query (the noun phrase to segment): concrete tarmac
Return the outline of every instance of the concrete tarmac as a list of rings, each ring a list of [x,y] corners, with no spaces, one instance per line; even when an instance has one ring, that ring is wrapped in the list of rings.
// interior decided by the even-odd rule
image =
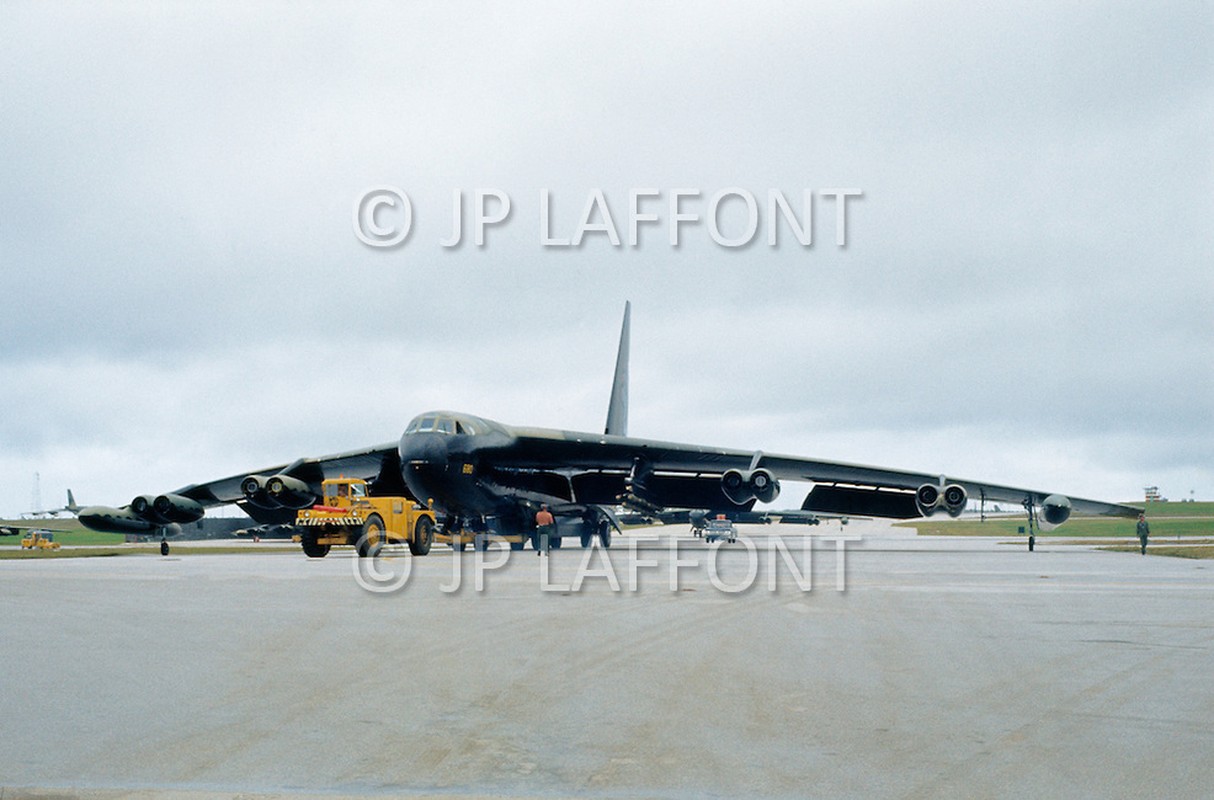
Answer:
[[[473,586],[474,553],[462,555],[463,587],[450,593],[455,556],[438,546],[428,558],[391,557],[378,561],[384,584],[412,566],[403,589],[376,593],[359,586],[352,554],[336,551],[323,561],[275,554],[0,561],[0,798],[373,796],[510,797],[1206,797],[1214,783],[1214,563],[1100,551],[1044,541],[1034,554],[1003,539],[913,537],[882,524],[743,527],[756,543],[753,556],[741,541],[714,553],[678,527],[634,550],[618,535],[608,562],[575,548],[553,552],[548,565],[531,550],[512,553],[505,567],[485,571],[483,592]],[[810,533],[812,586],[806,589],[788,562],[804,568],[803,537]],[[773,551],[773,532],[789,547]]]

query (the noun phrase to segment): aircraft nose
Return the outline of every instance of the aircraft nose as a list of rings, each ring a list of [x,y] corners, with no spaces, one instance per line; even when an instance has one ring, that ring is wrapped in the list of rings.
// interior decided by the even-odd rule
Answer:
[[[445,465],[447,460],[447,444],[445,436],[433,433],[420,433],[414,432],[402,434],[398,450],[402,465],[406,467],[412,464]]]

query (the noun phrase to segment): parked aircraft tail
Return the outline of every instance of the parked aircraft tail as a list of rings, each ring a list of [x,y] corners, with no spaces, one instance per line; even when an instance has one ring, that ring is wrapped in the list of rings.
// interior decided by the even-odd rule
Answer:
[[[629,352],[630,346],[630,301],[626,301],[618,353],[605,430],[605,434],[612,435],[627,436]]]

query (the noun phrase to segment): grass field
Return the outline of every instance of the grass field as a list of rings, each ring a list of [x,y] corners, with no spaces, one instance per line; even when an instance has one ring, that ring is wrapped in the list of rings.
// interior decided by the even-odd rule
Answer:
[[[1147,516],[1150,521],[1162,517],[1194,516],[1207,517],[1214,517],[1214,502],[1205,501],[1191,502],[1150,503],[1147,509]],[[1127,505],[1143,507],[1142,503],[1134,502]]]
[[[1171,537],[1208,536],[1214,535],[1214,502],[1197,502],[1193,503],[1152,503],[1147,513],[1153,541]],[[1017,536],[1019,528],[1027,525],[1024,517],[988,519],[984,522],[970,518],[957,519],[938,517],[899,523],[898,526],[915,528],[919,535],[993,536]],[[1127,518],[1074,517],[1051,532],[1037,534],[1042,536],[1132,538],[1136,536],[1136,520]]]
[[[1206,546],[1170,545],[1166,546],[1152,546],[1148,548],[1147,555],[1155,555],[1197,559],[1209,559],[1214,558],[1214,547]],[[1138,546],[1119,546],[1100,547],[1099,549],[1117,552],[1139,552]]]
[[[55,541],[65,545],[112,545],[124,542],[122,535],[105,533],[89,530],[80,526],[71,530],[65,531],[53,531]],[[0,545],[7,544],[19,544],[21,539],[28,535],[28,531],[24,531],[17,535],[9,536],[0,536]]]

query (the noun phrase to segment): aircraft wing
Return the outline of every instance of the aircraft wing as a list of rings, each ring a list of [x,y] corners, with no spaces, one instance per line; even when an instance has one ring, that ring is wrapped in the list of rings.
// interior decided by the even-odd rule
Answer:
[[[294,462],[255,470],[247,470],[231,476],[199,484],[191,484],[172,493],[195,500],[205,507],[241,502],[246,498],[240,486],[249,475],[264,476],[286,474],[304,481],[319,493],[320,484],[324,479],[340,477],[361,478],[372,481],[386,472],[385,479],[395,476],[399,482],[400,469],[396,442],[320,457],[299,459]]]
[[[1136,517],[1140,508],[1073,497],[1060,492],[1005,486],[937,473],[910,471],[752,451],[697,446],[617,436],[515,428],[516,445],[492,459],[494,464],[506,470],[561,472],[570,478],[576,496],[579,480],[588,488],[597,482],[590,476],[631,475],[632,484],[649,484],[657,507],[712,507],[703,499],[714,490],[718,497],[724,472],[765,470],[778,481],[801,481],[816,484],[802,504],[802,510],[862,516],[909,518],[922,516],[915,503],[915,491],[925,483],[935,486],[958,485],[965,489],[969,500],[1022,504],[1029,501],[1038,509],[1053,495],[1066,496],[1076,514]],[[738,506],[749,510],[753,501]]]
[[[159,530],[168,524],[189,522],[199,519],[206,508],[235,503],[256,522],[263,524],[291,524],[297,516],[294,507],[259,502],[246,496],[241,485],[250,476],[265,479],[275,476],[285,476],[307,485],[302,503],[310,503],[312,497],[319,496],[322,480],[338,477],[361,478],[370,481],[374,493],[409,496],[401,474],[399,457],[396,442],[315,458],[303,458],[293,462],[250,471],[203,483],[189,485],[163,495],[137,497],[129,504],[120,508],[94,506],[80,510],[79,521],[90,529],[116,533],[141,533]]]

